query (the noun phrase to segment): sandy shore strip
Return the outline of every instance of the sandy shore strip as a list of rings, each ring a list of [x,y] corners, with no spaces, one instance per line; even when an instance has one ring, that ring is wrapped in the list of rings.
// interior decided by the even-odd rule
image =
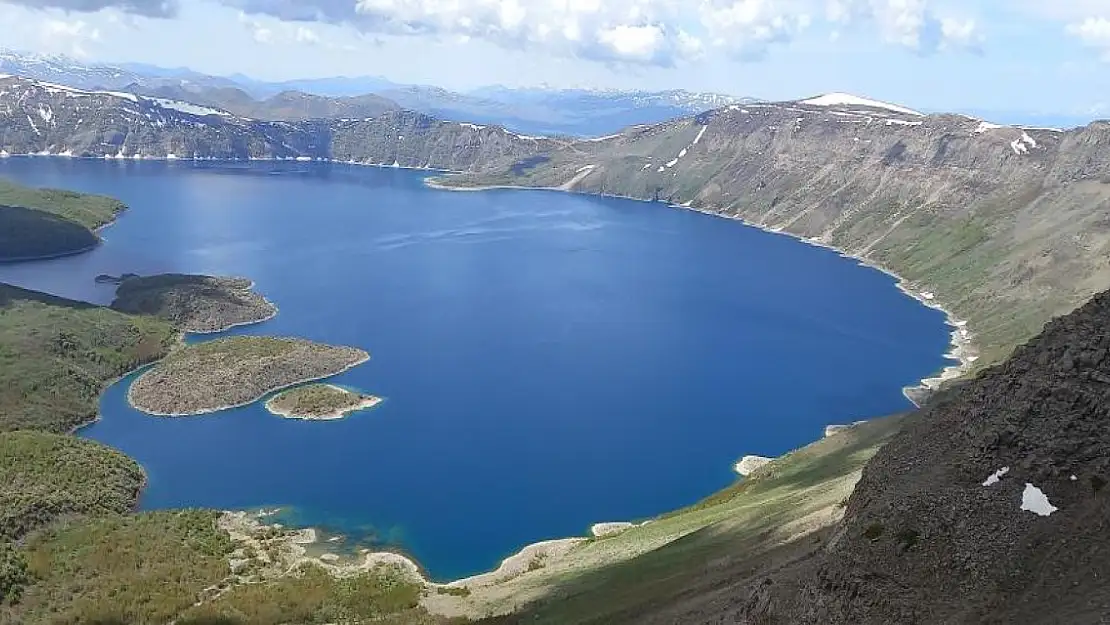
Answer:
[[[224,405],[208,410],[198,412],[178,413],[149,412],[136,407],[132,401],[132,394],[130,386],[127,395],[127,400],[130,407],[144,414],[161,417],[186,417],[212,414],[246,406],[253,404],[270,394],[308,383],[326,379],[336,376],[364,363],[370,359],[369,353],[359,360],[348,365],[333,373],[300,380],[268,390],[250,400],[232,405]]]
[[[353,413],[373,408],[384,401],[381,397],[371,396],[363,396],[359,403],[354,406],[342,411],[334,411],[321,415],[301,415],[275,408],[273,404],[280,394],[279,392],[265,402],[265,408],[271,413],[284,418],[303,420],[322,421],[343,419]],[[351,394],[358,394],[338,386],[328,384],[327,386],[338,391]]]
[[[694,199],[680,204],[666,203],[669,207],[693,211],[715,217],[736,221],[768,233],[782,235],[807,244],[836,252],[842,257],[854,260],[861,266],[879,271],[893,278],[898,289],[927,307],[935,309],[945,314],[947,324],[952,328],[950,344],[950,349],[944,356],[957,363],[943,369],[935,375],[925,378],[917,385],[904,388],[903,395],[916,406],[920,408],[920,396],[936,390],[949,381],[960,378],[970,372],[979,355],[973,341],[973,335],[967,326],[967,321],[960,319],[940,302],[934,292],[913,286],[910,282],[895,272],[876,263],[813,237],[808,237],[788,232],[782,229],[752,222],[738,216],[723,214],[711,208],[694,206]],[[426,178],[425,185],[434,189],[463,192],[505,189],[553,191],[624,199],[647,203],[660,202],[620,194],[596,193],[573,189],[571,185],[580,178],[577,174],[572,180],[559,186],[492,185],[468,187],[451,187]],[[592,168],[578,174],[592,173]]]

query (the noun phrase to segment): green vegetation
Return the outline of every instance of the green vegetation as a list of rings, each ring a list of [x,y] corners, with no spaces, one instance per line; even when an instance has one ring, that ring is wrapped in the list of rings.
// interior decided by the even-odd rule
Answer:
[[[287,623],[310,625],[329,623],[389,622],[402,624],[434,623],[438,622],[418,606],[423,586],[391,568],[385,566],[349,577],[335,578],[320,567],[306,564],[295,574],[265,583],[236,586],[213,601],[191,610],[180,620],[179,624],[222,622],[249,625],[281,625]]]
[[[212,412],[228,407],[248,404],[275,390],[310,380],[331,376],[366,360],[369,354],[360,349],[321,344],[301,339],[246,336],[219,339],[189,346],[176,351],[139,377],[130,388],[129,399],[136,408],[152,414],[167,415],[186,415]]]
[[[91,230],[101,227],[114,220],[119,213],[125,209],[125,205],[117,199],[105,196],[86,194],[61,189],[33,188],[20,185],[0,178],[0,205],[22,207],[48,213],[81,225]]]
[[[219,332],[235,326],[258,322],[272,317],[276,312],[275,307],[252,290],[252,282],[244,278],[228,278],[199,275],[163,274],[144,277],[122,277],[112,308],[121,312],[156,316],[172,323],[181,330],[199,333]]]
[[[902,416],[863,423],[779,458],[756,473],[696,504],[612,536],[588,541],[561,558],[553,559],[519,577],[493,587],[474,587],[469,598],[438,598],[459,602],[446,612],[457,611],[473,615],[517,613],[498,622],[561,625],[610,625],[639,623],[642,617],[665,606],[680,606],[685,597],[725,593],[737,584],[756,583],[779,562],[821,546],[818,541],[844,511],[840,503],[850,494],[864,464],[902,426]]]
[[[141,365],[163,357],[174,343],[177,333],[169,324],[157,319],[129,316],[104,308],[0,284],[0,432],[19,429],[33,429],[64,433],[95,418],[98,397],[106,383]]]
[[[312,419],[322,419],[339,418],[350,412],[376,405],[381,400],[373,396],[360,394],[327,384],[311,384],[283,391],[267,402],[266,407],[273,413],[288,417]]]
[[[74,254],[91,249],[99,243],[99,239],[93,232],[81,225],[45,212],[18,207],[0,205],[0,261],[7,262],[22,260],[49,258]]]
[[[233,546],[227,535],[216,527],[217,512],[187,510],[109,517],[75,522],[44,531],[31,537],[22,551],[31,581],[19,602],[5,610],[0,607],[0,622],[53,624],[116,623],[129,625],[164,624],[200,600],[205,590],[220,583],[229,573],[226,556]]]
[[[14,540],[61,517],[82,514],[100,515],[125,513],[133,508],[145,478],[139,465],[123,454],[97,443],[73,437],[30,431],[0,433],[0,540]]]
[[[101,240],[92,230],[111,221],[125,206],[111,198],[81,194],[61,190],[29,188],[0,179],[0,262],[61,256],[78,253],[96,246]]]

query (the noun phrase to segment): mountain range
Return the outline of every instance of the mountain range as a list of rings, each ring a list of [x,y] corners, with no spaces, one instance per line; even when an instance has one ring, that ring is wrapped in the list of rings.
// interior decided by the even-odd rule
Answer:
[[[587,136],[610,133],[632,124],[653,123],[748,99],[724,95],[672,90],[659,92],[567,89],[516,89],[497,86],[461,93],[430,86],[401,84],[379,77],[339,77],[267,82],[240,75],[228,77],[211,76],[185,68],[165,68],[143,64],[129,63],[117,65],[88,64],[60,55],[47,56],[0,50],[0,74],[8,74],[89,90],[123,91],[181,99],[260,119],[278,120],[302,117],[358,117],[368,104],[380,110],[403,108],[443,119],[500,125],[522,134]]]

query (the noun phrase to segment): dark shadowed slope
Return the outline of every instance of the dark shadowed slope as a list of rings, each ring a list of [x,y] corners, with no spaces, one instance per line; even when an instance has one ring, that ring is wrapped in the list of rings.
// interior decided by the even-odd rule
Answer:
[[[1110,420],[1110,293],[1103,293],[1071,315],[1049,323],[1042,335],[1016,351],[1010,360],[940,397],[871,460],[849,502],[845,518],[825,555],[806,566],[799,587],[775,583],[771,603],[744,611],[747,622],[888,624],[893,623],[1004,623],[1081,625],[1108,622],[1110,605]],[[1021,509],[1038,488],[1057,510],[1046,516]],[[987,478],[1006,470],[996,481]]]

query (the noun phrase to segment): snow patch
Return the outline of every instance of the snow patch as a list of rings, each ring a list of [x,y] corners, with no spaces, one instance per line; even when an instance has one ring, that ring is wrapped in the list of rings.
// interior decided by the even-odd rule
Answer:
[[[1020,141],[1028,144],[1032,148],[1036,148],[1037,144],[1035,140],[1025,132],[1023,131],[1022,136],[1021,134]]]
[[[1048,516],[1059,509],[1050,503],[1044,492],[1030,483],[1026,483],[1022,498],[1021,510],[1032,512],[1040,516]]]
[[[1016,155],[1023,155],[1028,154],[1029,150],[1027,146],[1019,138],[1011,142],[1010,146]]]
[[[469,128],[473,130],[479,131],[485,129],[485,126],[476,125],[472,123],[460,122],[459,125],[463,127]]]
[[[896,119],[887,119],[885,123],[886,126],[891,126],[896,125],[913,127],[920,126],[924,123],[920,121],[911,121]]]
[[[981,134],[988,131],[1001,128],[1005,126],[998,124],[992,123],[981,120],[979,124],[974,131],[975,134]]]
[[[650,168],[652,165],[652,163],[646,163],[642,168],[642,170],[646,170]]]
[[[591,142],[601,142],[606,141],[610,139],[616,138],[622,136],[618,132],[617,134],[613,134],[599,137],[591,138],[584,139],[584,141]]]
[[[591,170],[596,166],[591,164],[590,165],[586,165],[581,167],[577,169],[575,173],[577,174],[581,173],[585,171]]]
[[[905,107],[844,93],[831,93],[801,101],[802,104],[830,107],[841,106],[857,106],[890,110],[901,113],[924,117],[922,113]]]
[[[998,483],[1002,477],[1010,471],[1010,467],[1003,467],[989,476],[982,484],[982,486],[987,487],[991,486]]]
[[[691,146],[694,146],[698,144],[707,130],[708,126],[702,126],[692,143]]]
[[[230,114],[224,111],[180,101],[160,98],[152,98],[152,101],[162,108],[170,109],[189,114],[199,116],[215,115],[222,116],[230,116]]]

